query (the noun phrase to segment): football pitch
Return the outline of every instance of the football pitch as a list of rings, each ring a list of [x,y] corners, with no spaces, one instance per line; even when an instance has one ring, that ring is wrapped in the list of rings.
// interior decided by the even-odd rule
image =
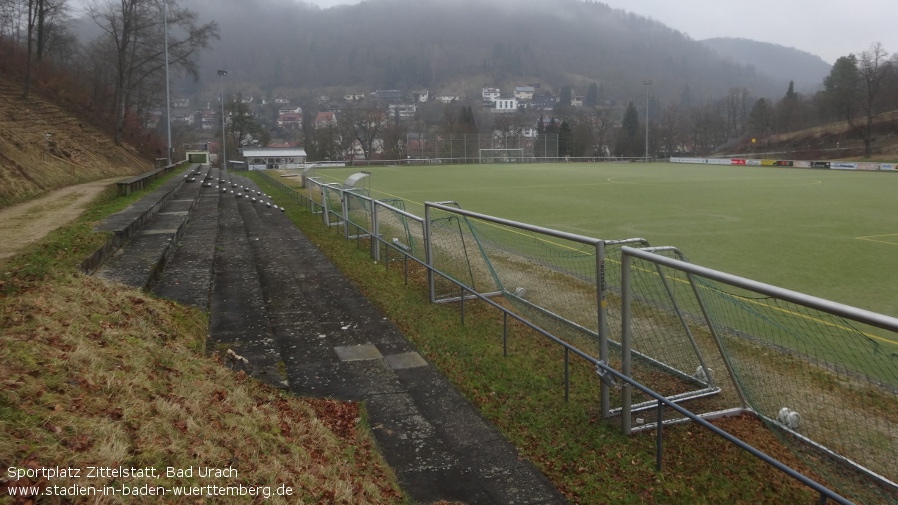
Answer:
[[[410,212],[423,216],[423,201],[455,201],[467,210],[602,239],[646,238],[653,246],[678,246],[693,263],[890,316],[898,316],[898,173],[673,164],[605,163],[562,163],[546,164],[453,165],[326,168],[317,168],[314,174],[330,182],[342,182],[350,175],[364,169],[372,174],[364,183],[374,198],[402,198]],[[893,342],[897,336],[889,334],[882,337]]]

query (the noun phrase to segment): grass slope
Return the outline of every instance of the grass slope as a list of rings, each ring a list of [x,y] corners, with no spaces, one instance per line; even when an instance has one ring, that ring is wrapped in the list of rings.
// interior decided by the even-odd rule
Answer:
[[[394,478],[377,453],[358,404],[296,398],[226,368],[203,354],[207,329],[207,314],[130,289],[75,273],[77,264],[105,238],[90,231],[97,219],[129,203],[108,191],[90,211],[73,225],[58,230],[25,253],[12,259],[0,277],[0,457],[4,471],[0,481],[0,502],[9,503],[134,503],[134,497],[122,496],[123,488],[162,487],[171,493],[175,486],[246,486],[273,493],[272,503],[404,503]],[[157,478],[142,476],[87,478],[88,467],[155,469]],[[59,467],[81,469],[79,479],[50,479],[33,472],[22,477],[7,473],[10,466],[21,470]],[[78,497],[71,486],[100,489],[107,485],[119,491],[114,495]],[[38,486],[43,496],[10,497],[11,487]],[[237,470],[231,475],[199,477],[200,467]],[[192,476],[165,476],[167,468],[194,469]],[[248,503],[250,497],[218,497],[214,503]],[[197,503],[197,497],[179,498],[167,493],[166,503]],[[276,497],[278,487],[293,490],[290,497]],[[49,491],[65,491],[69,496],[46,496]]]

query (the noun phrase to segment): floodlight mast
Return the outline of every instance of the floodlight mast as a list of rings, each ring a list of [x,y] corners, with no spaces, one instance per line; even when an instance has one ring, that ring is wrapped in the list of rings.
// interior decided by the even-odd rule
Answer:
[[[646,124],[645,145],[645,162],[648,163],[649,159],[649,148],[648,150],[649,142],[649,86],[652,85],[652,80],[643,80],[642,82],[645,87],[646,91],[646,115],[645,120]]]
[[[226,136],[225,121],[224,102],[223,81],[223,77],[227,76],[228,72],[229,71],[220,69],[217,71],[220,78],[220,99],[221,105],[222,127],[222,162],[221,169],[227,169],[226,150]]]
[[[168,19],[167,0],[163,0],[163,14],[164,36],[165,68],[166,94],[166,111],[167,133],[167,154],[166,159],[169,166],[172,164],[172,145],[171,122],[171,110],[170,89],[169,66],[168,28]]]

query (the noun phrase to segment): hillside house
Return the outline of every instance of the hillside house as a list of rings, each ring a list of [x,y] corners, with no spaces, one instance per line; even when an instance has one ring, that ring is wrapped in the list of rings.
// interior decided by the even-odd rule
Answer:
[[[221,116],[218,112],[213,109],[204,109],[201,114],[201,129],[206,130],[212,130],[216,128],[221,126]]]
[[[375,90],[372,94],[375,98],[381,100],[394,103],[403,101],[402,92],[398,90]]]
[[[547,110],[552,110],[557,102],[557,97],[554,96],[548,93],[541,95],[534,95],[534,96],[531,102],[531,106],[536,109]]]
[[[414,101],[422,103],[427,103],[430,99],[429,90],[426,89],[422,90],[413,92]]]
[[[290,111],[282,111],[278,113],[277,126],[281,128],[292,129],[297,129],[301,128],[303,117],[302,112]]]
[[[346,101],[357,101],[364,100],[366,96],[364,93],[358,93],[354,94],[350,93],[352,94],[345,94],[342,98]]]
[[[171,124],[177,124],[193,126],[195,118],[192,112],[184,108],[176,108],[171,110]]]
[[[317,114],[315,121],[315,129],[331,127],[336,127],[337,123],[337,119],[334,112],[326,111],[322,111]]]
[[[436,101],[446,104],[454,102],[458,102],[460,99],[460,95],[448,93],[450,94],[446,94],[440,95],[436,97]]]
[[[493,103],[501,97],[501,90],[497,88],[488,87],[484,87],[482,90],[482,100],[484,104],[488,103]]]
[[[495,113],[512,113],[518,110],[518,106],[517,99],[513,97],[511,98],[500,98],[494,101],[495,104],[492,110]]]
[[[536,89],[532,86],[526,85],[528,86],[517,86],[514,91],[514,95],[517,100],[532,100]]]
[[[399,116],[398,117],[403,119],[412,118],[415,116],[417,109],[417,105],[408,105],[400,104],[398,105],[389,105],[389,114],[391,118]]]

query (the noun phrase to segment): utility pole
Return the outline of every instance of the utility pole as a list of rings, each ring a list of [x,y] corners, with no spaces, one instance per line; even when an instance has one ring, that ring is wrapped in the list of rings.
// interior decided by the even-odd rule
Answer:
[[[649,86],[652,85],[652,80],[643,80],[642,82],[645,87],[646,91],[646,115],[645,120],[646,124],[645,143],[645,162],[648,163],[649,159],[649,97]]]
[[[227,169],[226,148],[226,129],[224,103],[223,78],[228,74],[227,70],[220,69],[217,71],[220,78],[220,98],[221,106],[222,128],[222,162],[221,169]]]
[[[171,115],[169,65],[168,30],[167,0],[163,0],[163,14],[164,36],[165,68],[166,94],[166,105],[167,109],[166,113],[167,123],[167,154],[166,159],[169,166],[172,164],[172,152]]]

